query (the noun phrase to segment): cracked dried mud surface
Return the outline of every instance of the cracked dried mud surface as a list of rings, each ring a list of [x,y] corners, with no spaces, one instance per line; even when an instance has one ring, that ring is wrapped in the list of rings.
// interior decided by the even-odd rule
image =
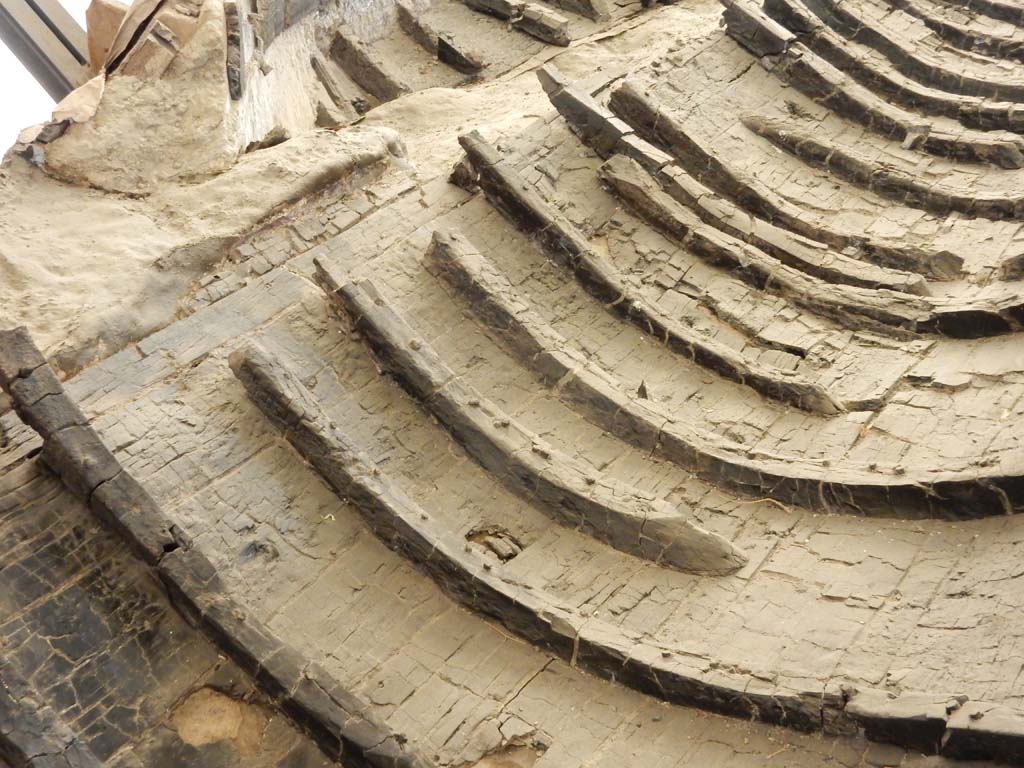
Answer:
[[[971,338],[879,322],[801,294],[889,248],[963,266],[943,280],[909,257],[901,267],[921,293],[858,286],[862,302],[973,302],[991,317],[993,293],[1016,300],[1022,284],[1006,267],[1024,255],[1021,214],[992,217],[943,212],[894,182],[884,189],[830,166],[788,133],[799,128],[878,167],[911,169],[917,180],[973,199],[1015,196],[1023,171],[940,156],[852,119],[776,75],[777,51],[759,56],[786,32],[755,6],[764,36],[754,39],[714,2],[620,9],[605,23],[573,18],[574,45],[563,51],[522,33],[481,22],[480,50],[502,50],[491,79],[465,86],[424,63],[409,94],[371,109],[363,123],[399,131],[409,156],[299,201],[230,242],[225,258],[177,297],[176,317],[63,381],[99,437],[176,528],[176,543],[213,564],[224,594],[307,661],[317,665],[428,765],[485,768],[653,766],[948,766],[1024,759],[1024,639],[1024,445],[1024,363],[1017,314],[998,333],[987,325]],[[39,455],[40,438],[9,410],[0,419],[0,673],[46,703],[64,738],[113,766],[316,766],[330,763],[282,705],[173,605],[157,577],[56,478]],[[755,279],[722,256],[756,246],[737,237],[763,209],[751,189],[769,189],[822,239],[814,247],[847,260],[814,282]],[[601,179],[611,154],[632,156],[645,179],[673,195],[668,173],[687,174],[736,213],[715,237],[676,236]],[[646,524],[617,513],[640,499],[678,512],[736,560],[716,575],[669,567],[642,544]],[[839,409],[800,408],[744,375],[726,374],[637,319],[668,316],[683,335],[738,366],[826,391]],[[878,693],[894,702],[941,701],[938,737],[918,745],[887,709],[894,733],[873,732],[855,706]],[[291,394],[268,406],[228,357],[253,343],[289,373]],[[458,233],[478,259],[477,284],[437,267],[436,231]],[[518,183],[505,190],[489,181],[487,157],[447,178],[473,128]],[[1020,65],[985,58],[962,71],[1012,85]],[[785,216],[760,216],[772,225],[758,237],[784,251],[797,237]],[[483,583],[542,607],[527,627]],[[470,12],[462,5],[438,3],[422,17],[440,29]],[[1021,28],[943,9],[951,19],[1007,37]],[[444,567],[408,541],[425,531],[447,547]],[[391,32],[374,50],[392,64],[413,56]],[[920,23],[904,40],[921,57],[939,45]],[[841,231],[857,231],[862,250],[822,244]],[[374,286],[363,300],[390,313],[360,312],[350,284]],[[379,522],[386,502],[423,526]],[[752,116],[779,121],[777,136],[751,130]],[[588,492],[594,502],[585,524],[571,524]],[[477,443],[478,410],[497,415]],[[629,94],[659,110],[653,127]],[[968,718],[983,746],[962,747]],[[938,60],[948,69],[967,54],[947,51]],[[962,128],[954,118],[932,116],[944,131]],[[603,662],[595,648],[615,649],[618,665]],[[682,694],[660,669],[692,683]],[[881,3],[857,0],[858,12],[872,15]]]

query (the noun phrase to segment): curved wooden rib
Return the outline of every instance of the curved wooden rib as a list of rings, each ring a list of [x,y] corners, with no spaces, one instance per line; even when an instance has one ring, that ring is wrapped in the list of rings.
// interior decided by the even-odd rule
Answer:
[[[930,87],[908,77],[893,69],[880,53],[869,47],[840,36],[809,11],[800,0],[764,0],[764,12],[790,30],[811,49],[835,66],[881,94],[894,103],[928,114],[940,115],[956,119],[966,126],[983,130],[1005,130],[1017,133],[1024,132],[1024,112],[1015,103],[953,93]]]
[[[768,686],[752,692],[748,676],[716,669],[702,660],[691,660],[655,646],[636,634],[568,609],[550,594],[502,578],[500,566],[495,566],[428,514],[395,484],[332,423],[309,391],[289,368],[253,344],[231,353],[230,365],[255,403],[338,495],[354,504],[376,535],[425,571],[468,608],[493,617],[515,633],[585,669],[673,703],[689,704],[728,714],[759,718],[804,730],[816,730],[823,726],[822,708],[827,709],[829,723],[842,716],[843,698],[837,686],[811,691],[790,691]]]
[[[555,66],[548,64],[538,70],[538,76],[551,102],[583,142],[602,157],[620,154],[635,161],[656,179],[670,196],[694,212],[706,223],[770,254],[784,264],[832,283],[870,288],[882,288],[903,293],[926,295],[929,291],[922,275],[873,264],[847,256],[824,243],[789,231],[745,211],[699,182],[675,161],[633,133],[630,127],[587,94],[569,84]]]
[[[965,161],[990,162],[1003,168],[1017,169],[1024,166],[1024,139],[1011,132],[978,131],[959,127],[955,132],[940,128],[918,114],[913,114],[891,104],[857,83],[798,41],[794,35],[778,26],[753,0],[723,0],[728,33],[742,45],[761,58],[771,71],[806,95],[834,111],[886,137],[935,155]],[[766,49],[765,40],[771,40],[773,45]]]
[[[980,13],[1024,27],[1024,6],[1012,0],[945,0],[951,5]]]
[[[880,323],[907,329],[914,329],[929,318],[929,305],[922,299],[895,292],[834,285],[807,275],[783,264],[754,247],[745,244],[701,222],[694,214],[663,191],[636,162],[621,155],[615,155],[600,168],[601,178],[625,201],[646,219],[711,263],[726,265],[731,271],[759,288],[776,290],[798,305],[837,319],[843,324],[853,327],[860,326],[876,330]]]
[[[688,469],[708,481],[744,493],[800,504],[812,509],[865,515],[965,519],[1006,514],[1024,506],[1024,478],[1020,475],[978,476],[976,468],[959,471],[927,470],[905,474],[879,468],[830,466],[793,457],[748,455],[746,447],[673,418],[650,401],[637,399],[624,393],[609,376],[569,350],[567,342],[524,303],[506,279],[480,253],[451,250],[436,252],[437,273],[450,283],[485,326],[497,334],[523,365],[534,372],[538,379],[580,410],[588,420],[642,450],[655,453]]]
[[[540,239],[554,259],[573,272],[584,288],[607,307],[622,315],[675,351],[726,377],[747,385],[767,396],[807,410],[825,414],[839,413],[843,408],[825,388],[798,374],[750,360],[726,345],[703,336],[655,307],[624,281],[612,265],[592,251],[581,233],[537,195],[478,133],[472,132],[459,139],[486,195],[519,226]]]
[[[151,569],[152,575],[163,583],[175,607],[208,636],[216,646],[242,668],[280,709],[315,739],[328,758],[371,768],[429,768],[431,764],[371,712],[368,705],[314,662],[287,645],[232,597],[216,569],[114,456],[67,393],[24,327],[0,332],[0,386],[9,396],[21,420],[44,437],[42,458],[70,491],[83,500],[102,523],[112,529]],[[90,763],[81,755],[67,751],[68,765],[85,767]],[[0,750],[4,741],[6,724],[0,717]],[[39,767],[61,764],[44,757]],[[6,704],[0,695],[0,716]],[[82,762],[69,762],[76,755]]]
[[[895,157],[884,163],[848,147],[838,147],[819,139],[813,123],[795,118],[776,118],[748,115],[741,119],[747,128],[809,164],[823,169],[883,197],[942,216],[957,212],[974,217],[996,220],[1024,218],[1024,196],[979,190],[968,191],[940,181],[927,181],[909,168],[900,167]]]
[[[984,287],[967,298],[919,298],[896,292],[834,285],[779,263],[756,248],[746,248],[714,230],[708,235],[702,234],[689,210],[677,202],[678,197],[666,193],[673,188],[667,184],[665,192],[646,174],[640,164],[622,155],[614,155],[601,169],[602,176],[626,200],[657,226],[688,244],[692,250],[714,262],[722,262],[759,288],[781,291],[796,303],[846,322],[863,323],[858,316],[923,333],[938,333],[958,338],[978,338],[1020,329],[1024,315],[1024,293],[1019,282]],[[636,145],[634,152],[643,151]]]
[[[628,486],[600,478],[576,460],[546,445],[542,439],[515,421],[458,377],[389,305],[370,282],[339,284],[320,266],[318,279],[334,301],[350,316],[383,365],[415,397],[438,418],[475,461],[513,491],[536,503],[558,523],[578,530],[621,551],[682,571],[707,574],[727,574],[743,566],[748,559],[727,540],[692,523],[677,509],[662,500],[651,498]],[[432,250],[466,247],[463,240],[436,232]]]
[[[249,346],[231,354],[230,364],[256,404],[336,493],[354,504],[376,535],[419,567],[465,607],[496,619],[517,635],[566,659],[568,663],[670,703],[690,705],[747,719],[754,718],[807,731],[847,732],[862,726],[873,740],[893,742],[920,751],[998,758],[1012,760],[1018,754],[1024,728],[1024,715],[1019,711],[975,701],[955,716],[945,705],[951,698],[937,693],[895,696],[884,690],[842,688],[837,680],[816,683],[813,690],[793,690],[722,667],[711,659],[673,652],[638,634],[568,608],[545,590],[535,590],[502,576],[502,567],[493,565],[430,516],[349,441],[329,419],[295,374],[257,347]],[[975,711],[987,716],[983,722],[967,727]]]
[[[1024,62],[1024,35],[1020,34],[1003,35],[979,29],[967,22],[949,18],[944,11],[942,3],[935,6],[921,0],[892,0],[894,6],[919,19],[934,32],[953,45],[966,51],[975,52],[994,57]]]
[[[1024,78],[1017,77],[1001,80],[995,76],[1001,73],[998,67],[993,67],[994,73],[984,72],[985,66],[970,67],[975,61],[961,57],[964,66],[960,71],[950,68],[938,53],[942,50],[941,40],[929,32],[929,42],[935,42],[934,46],[908,44],[904,39],[885,28],[873,26],[870,19],[856,8],[856,0],[803,0],[804,4],[826,24],[842,35],[871,47],[885,55],[897,70],[918,81],[952,93],[1017,102],[1024,100]],[[904,15],[908,21],[923,27],[922,23]]]
[[[802,210],[757,180],[733,171],[716,154],[691,136],[677,120],[654,105],[638,86],[627,80],[612,92],[609,103],[611,110],[645,139],[666,148],[694,178],[732,200],[751,214],[796,233],[839,249],[863,252],[872,261],[933,276],[950,278],[959,273],[963,262],[960,258],[947,252],[931,252],[916,248],[893,247],[865,239],[862,232],[844,229],[837,225],[818,226],[806,219]]]

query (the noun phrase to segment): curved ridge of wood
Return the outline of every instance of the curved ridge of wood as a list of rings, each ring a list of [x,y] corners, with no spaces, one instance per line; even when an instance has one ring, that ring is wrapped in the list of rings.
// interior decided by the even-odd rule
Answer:
[[[711,482],[741,493],[768,497],[822,511],[872,516],[966,519],[1007,514],[1024,507],[1024,475],[978,476],[976,469],[956,471],[932,469],[906,473],[877,468],[833,466],[792,457],[751,455],[747,447],[673,418],[654,403],[625,394],[611,376],[570,350],[566,340],[528,306],[489,260],[477,252],[459,251],[437,252],[446,257],[437,270],[479,318],[538,379],[583,413],[588,420],[642,450],[660,455]]]
[[[748,386],[766,396],[809,411],[824,414],[838,414],[844,409],[825,387],[791,371],[749,360],[739,352],[715,340],[701,336],[688,326],[669,316],[640,296],[637,290],[626,283],[612,264],[592,251],[585,237],[523,181],[511,166],[475,131],[459,138],[477,178],[477,182],[491,201],[524,231],[538,237],[554,260],[573,272],[585,290],[609,309],[621,315],[668,346],[672,350],[723,376]]]
[[[733,573],[747,562],[746,556],[727,540],[691,522],[683,512],[664,501],[649,497],[626,484],[609,481],[564,453],[557,451],[486,399],[454,373],[427,343],[396,313],[371,282],[338,284],[321,266],[319,279],[334,302],[346,313],[374,351],[383,368],[388,371],[443,424],[474,459],[501,482],[526,499],[535,502],[555,521],[580,531],[622,552],[681,571],[718,575]],[[451,234],[435,233],[432,252],[465,247],[465,241]]]

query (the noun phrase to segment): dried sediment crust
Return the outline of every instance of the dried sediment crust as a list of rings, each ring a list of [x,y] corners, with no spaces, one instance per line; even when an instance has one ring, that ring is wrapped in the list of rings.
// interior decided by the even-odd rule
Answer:
[[[610,483],[563,453],[555,450],[461,380],[388,304],[371,282],[338,284],[321,268],[319,278],[331,297],[347,312],[386,368],[448,428],[469,454],[494,476],[528,499],[534,500],[558,522],[581,531],[621,551],[682,571],[725,575],[743,566],[748,559],[727,540],[690,522],[681,510],[620,483]],[[453,236],[435,232],[432,250],[467,247],[464,241]]]
[[[151,565],[176,605],[243,669],[252,675],[266,694],[334,759],[354,759],[374,768],[422,768],[429,764],[404,745],[404,739],[375,721],[365,704],[330,677],[325,671],[280,641],[268,628],[248,614],[227,592],[212,563],[192,545],[187,536],[171,522],[144,488],[124,469],[87,422],[59,428],[53,413],[82,413],[57,383],[48,396],[36,400],[19,385],[41,376],[56,378],[24,327],[0,332],[0,386],[10,395],[17,414],[44,437],[43,459],[74,493],[86,501],[95,515],[118,533],[138,556]],[[60,408],[53,406],[59,400],[66,401]]]

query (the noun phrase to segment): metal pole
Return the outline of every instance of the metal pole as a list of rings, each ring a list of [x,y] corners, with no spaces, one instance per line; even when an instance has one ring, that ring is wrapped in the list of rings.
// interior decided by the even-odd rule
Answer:
[[[72,90],[85,82],[89,76],[86,36],[83,30],[57,0],[0,0],[0,37],[25,67],[55,101],[59,101]]]

